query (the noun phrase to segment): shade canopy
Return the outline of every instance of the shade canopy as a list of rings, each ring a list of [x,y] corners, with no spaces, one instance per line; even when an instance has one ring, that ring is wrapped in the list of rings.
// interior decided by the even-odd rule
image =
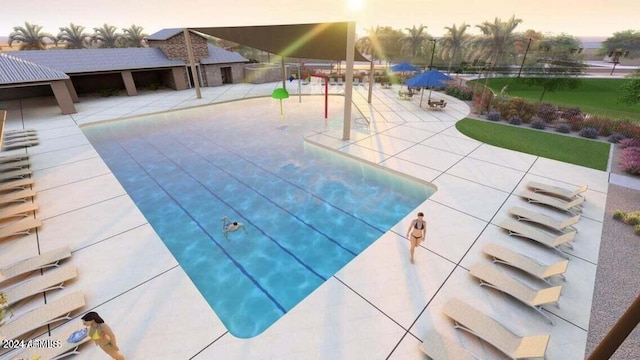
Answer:
[[[391,70],[394,72],[406,72],[404,71],[411,72],[415,72],[420,71],[420,69],[408,63],[404,62],[397,64],[391,66]]]
[[[287,57],[339,61],[347,59],[346,52],[348,22],[335,22],[333,23],[322,23],[300,24],[221,27],[191,27],[190,30],[251,47],[274,54]],[[355,49],[355,61],[370,61]]]
[[[406,80],[405,82],[408,86],[415,87],[435,87],[433,86],[442,87],[446,85],[442,81],[450,81],[454,79],[441,72],[437,70],[433,69],[427,72],[423,72],[413,77]]]

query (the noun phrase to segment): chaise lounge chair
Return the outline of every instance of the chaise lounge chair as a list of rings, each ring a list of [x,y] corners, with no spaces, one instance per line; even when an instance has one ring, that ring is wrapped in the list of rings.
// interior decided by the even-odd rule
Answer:
[[[28,280],[19,283],[9,288],[4,290],[7,299],[8,305],[12,305],[20,301],[41,293],[55,289],[62,289],[64,282],[72,279],[77,276],[77,271],[76,267],[70,264],[68,264],[52,270],[46,271],[43,275],[34,277]]]
[[[580,215],[576,215],[562,220],[557,220],[553,218],[534,211],[516,206],[509,209],[509,213],[517,217],[517,220],[522,221],[527,221],[542,225],[554,230],[565,232],[569,229],[577,231],[577,230],[574,226],[580,219]]]
[[[588,185],[584,185],[574,190],[571,190],[556,186],[554,186],[537,182],[532,181],[527,184],[529,188],[533,189],[534,192],[538,192],[568,200],[573,200],[581,194],[588,190]]]
[[[7,182],[1,183],[0,184],[0,192],[19,190],[23,190],[28,188],[27,187],[34,184],[34,180],[30,178],[22,178],[24,179],[19,179]]]
[[[21,315],[17,317],[12,321],[5,324],[0,328],[0,339],[18,339],[26,333],[34,331],[43,326],[63,320],[70,320],[73,311],[85,306],[85,301],[83,293],[80,290],[55,299],[50,302]]]
[[[551,196],[540,193],[525,190],[520,192],[519,196],[523,198],[527,199],[528,202],[542,204],[553,207],[557,209],[572,213],[577,212],[581,212],[580,205],[585,201],[585,197],[579,197],[571,201],[567,201]]]
[[[522,337],[515,334],[500,323],[479,310],[456,298],[450,300],[445,306],[443,312],[454,321],[456,328],[466,331],[474,335],[487,342],[508,356],[513,359],[520,359],[546,357],[545,355],[550,336],[548,334]]]
[[[34,146],[39,144],[39,141],[36,139],[29,140],[27,139],[28,140],[13,142],[6,142],[8,143],[3,142],[2,146],[2,150],[6,151],[9,150],[16,149],[24,147],[29,147]]]
[[[15,354],[10,354],[14,357],[10,359],[42,359],[59,360],[72,355],[77,355],[81,353],[78,350],[81,345],[89,341],[90,337],[86,336],[81,340],[77,342],[67,342],[69,335],[56,330],[56,334],[49,336],[45,336],[39,339],[54,344],[60,344],[60,346],[44,347],[37,347],[27,348]]]
[[[0,173],[0,181],[4,181],[16,179],[22,179],[27,177],[31,175],[32,171],[28,168],[24,168],[22,169],[16,170],[8,172],[4,172]]]
[[[12,143],[27,141],[37,141],[38,139],[37,134],[33,133],[34,134],[28,134],[12,136],[11,137],[3,136],[3,144],[7,144]]]
[[[22,260],[4,267],[0,269],[0,283],[20,275],[26,274],[30,272],[49,267],[58,267],[61,260],[71,257],[71,250],[67,247],[62,247],[34,256]]]
[[[548,265],[544,265],[529,257],[496,244],[488,244],[481,250],[486,254],[491,257],[494,263],[501,263],[521,270],[537,278],[546,282],[551,285],[550,278],[557,275],[558,276],[565,280],[564,274],[566,271],[568,266],[569,260],[563,260],[554,264]]]
[[[27,168],[31,166],[31,164],[29,160],[24,160],[20,161],[16,161],[5,163],[0,163],[0,171],[6,171],[10,170],[17,169]]]
[[[0,226],[2,226],[2,221],[9,219],[17,217],[24,217],[28,216],[30,212],[35,211],[40,207],[32,202],[26,202],[24,203],[18,204],[2,208],[0,208]]]
[[[25,202],[29,199],[34,197],[36,194],[35,192],[29,189],[15,191],[6,193],[0,195],[0,206],[6,206],[6,204],[17,202]]]
[[[419,348],[429,358],[435,360],[478,360],[477,357],[456,343],[448,339],[435,331],[433,331],[427,334]]]
[[[560,245],[565,245],[572,249],[573,247],[569,242],[574,240],[576,232],[575,230],[561,234],[562,235],[555,236],[541,230],[534,226],[510,218],[506,218],[497,225],[508,231],[510,236],[518,236],[536,241],[536,242],[553,249],[559,252],[563,257],[568,258],[566,252],[565,254],[561,248],[560,250]]]
[[[28,160],[29,158],[29,154],[24,153],[24,154],[11,155],[5,156],[0,156],[0,163],[6,163],[10,162]]]
[[[528,306],[532,308],[542,315],[553,325],[553,321],[542,310],[542,306],[550,304],[554,304],[558,307],[558,302],[560,297],[562,286],[554,286],[539,290],[535,290],[528,287],[519,281],[503,272],[494,266],[482,264],[476,264],[470,268],[470,274],[480,280],[480,286],[487,286],[493,288],[511,296]]]
[[[28,235],[34,229],[41,226],[41,220],[26,217],[24,218],[7,224],[0,228],[0,239],[11,237],[19,235]]]

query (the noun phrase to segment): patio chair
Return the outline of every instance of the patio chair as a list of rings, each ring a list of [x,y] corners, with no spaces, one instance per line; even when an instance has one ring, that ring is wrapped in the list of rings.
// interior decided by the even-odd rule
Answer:
[[[0,156],[0,164],[8,163],[18,161],[28,160],[29,158],[29,154],[24,153],[22,154],[10,155]]]
[[[562,244],[572,248],[571,244],[568,243],[574,240],[576,231],[572,231],[556,236],[543,231],[534,226],[510,218],[506,218],[497,225],[508,231],[510,236],[518,236],[529,239],[555,250],[559,252],[563,257],[567,258],[567,255],[559,248]]]
[[[0,195],[0,206],[15,202],[25,202],[29,199],[35,196],[36,194],[35,192],[29,189],[15,191],[6,193]]]
[[[581,194],[588,190],[588,185],[581,186],[574,190],[571,190],[556,186],[554,186],[537,182],[532,181],[527,184],[527,187],[531,188],[534,192],[538,192],[557,197],[567,200],[573,200]]]
[[[553,325],[553,321],[542,310],[542,306],[550,304],[554,304],[559,307],[558,302],[561,294],[562,286],[554,286],[539,290],[531,289],[521,282],[501,271],[497,267],[483,264],[476,264],[470,268],[470,274],[480,280],[480,286],[487,286],[493,288],[513,297],[522,303],[532,308],[542,315]]]
[[[3,140],[2,146],[2,150],[6,151],[9,150],[16,149],[24,147],[29,147],[34,146],[39,144],[38,140],[34,140],[28,140],[16,142],[11,142],[5,143]]]
[[[19,235],[28,235],[34,229],[41,226],[41,220],[25,217],[23,219],[9,223],[0,228],[0,239],[2,239]]]
[[[468,332],[487,342],[508,356],[513,359],[519,359],[545,357],[546,351],[550,337],[548,334],[521,337],[514,333],[499,322],[477,309],[458,299],[452,298],[444,307],[443,312],[454,321],[454,327]]]
[[[55,299],[43,305],[21,315],[17,316],[14,320],[7,323],[0,327],[0,339],[18,339],[26,333],[34,331],[43,326],[64,320],[71,320],[71,312],[85,306],[85,301],[83,293],[80,290]]]
[[[8,305],[12,305],[20,301],[41,293],[56,289],[63,289],[64,282],[72,279],[77,276],[77,271],[76,267],[70,264],[67,264],[52,270],[46,271],[43,275],[34,277],[28,280],[19,283],[9,288],[4,290],[7,299]]]
[[[0,184],[0,192],[19,190],[23,190],[30,186],[34,184],[34,180],[31,178],[22,178],[24,179],[19,179],[7,182],[1,183]]]
[[[71,257],[71,250],[67,247],[62,247],[34,256],[30,257],[0,268],[0,283],[18,276],[34,271],[50,267],[58,267],[61,260]]]
[[[33,134],[37,133],[37,130],[33,129],[15,129],[13,130],[5,130],[4,133],[4,137],[20,136],[23,135],[29,134]]]
[[[31,175],[32,171],[31,170],[27,168],[23,168],[23,169],[16,170],[8,172],[4,172],[0,173],[0,181],[5,181],[15,179],[20,179],[25,178],[30,175]]]
[[[38,136],[34,133],[35,134],[29,134],[19,135],[7,137],[8,136],[3,136],[3,144],[10,143],[12,143],[24,141],[31,141],[38,140]]]
[[[23,217],[28,216],[29,213],[36,211],[39,207],[38,205],[32,202],[25,202],[25,203],[9,206],[4,208],[0,208],[0,222],[9,219],[16,217]]]
[[[527,209],[515,206],[509,209],[509,213],[515,216],[520,221],[527,221],[545,226],[551,229],[564,232],[570,229],[577,231],[577,230],[574,226],[580,219],[580,215],[569,217],[562,220],[557,220],[549,216]]]
[[[436,331],[432,331],[427,334],[419,348],[429,358],[435,360],[478,360],[477,357],[462,347],[457,343],[450,340]]]
[[[54,330],[55,334],[51,336],[45,336],[38,339],[43,340],[47,342],[47,343],[60,344],[60,346],[46,347],[36,347],[26,348],[12,355],[12,359],[42,359],[59,360],[74,355],[81,354],[78,350],[81,345],[89,341],[90,337],[86,336],[81,340],[75,343],[66,341],[70,334],[58,330]]]
[[[582,212],[580,205],[585,201],[584,197],[579,197],[571,201],[567,201],[551,196],[526,190],[519,192],[519,196],[526,199],[530,203],[542,204],[561,210],[574,214],[576,212]]]
[[[29,160],[23,160],[21,161],[17,161],[5,163],[0,163],[0,171],[5,171],[9,170],[26,168],[30,167],[31,164]]]
[[[559,276],[565,281],[564,273],[566,272],[568,266],[569,260],[563,260],[554,264],[546,265],[539,262],[527,256],[496,244],[491,243],[485,246],[482,250],[484,253],[491,257],[494,263],[501,263],[515,268],[546,282],[551,285],[550,278],[554,276]]]

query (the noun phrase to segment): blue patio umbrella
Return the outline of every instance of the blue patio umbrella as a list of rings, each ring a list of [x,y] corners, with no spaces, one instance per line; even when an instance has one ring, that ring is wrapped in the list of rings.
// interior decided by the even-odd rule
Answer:
[[[425,87],[429,87],[430,90],[429,95],[429,101],[430,99],[431,91],[431,87],[437,86],[442,87],[446,85],[442,81],[449,81],[453,80],[452,78],[439,71],[435,69],[431,69],[433,70],[426,71],[406,80],[405,82],[408,86],[415,87],[420,87],[424,89]],[[422,103],[422,95],[421,98],[420,107]]]
[[[391,69],[394,72],[406,72],[404,71],[411,72],[415,72],[420,71],[420,69],[408,63],[404,62],[400,63],[399,63],[392,66]]]

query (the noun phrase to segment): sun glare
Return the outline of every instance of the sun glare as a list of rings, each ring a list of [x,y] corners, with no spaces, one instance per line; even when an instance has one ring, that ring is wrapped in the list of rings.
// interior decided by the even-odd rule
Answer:
[[[347,5],[349,10],[354,11],[361,11],[364,5],[364,0],[347,0]]]

